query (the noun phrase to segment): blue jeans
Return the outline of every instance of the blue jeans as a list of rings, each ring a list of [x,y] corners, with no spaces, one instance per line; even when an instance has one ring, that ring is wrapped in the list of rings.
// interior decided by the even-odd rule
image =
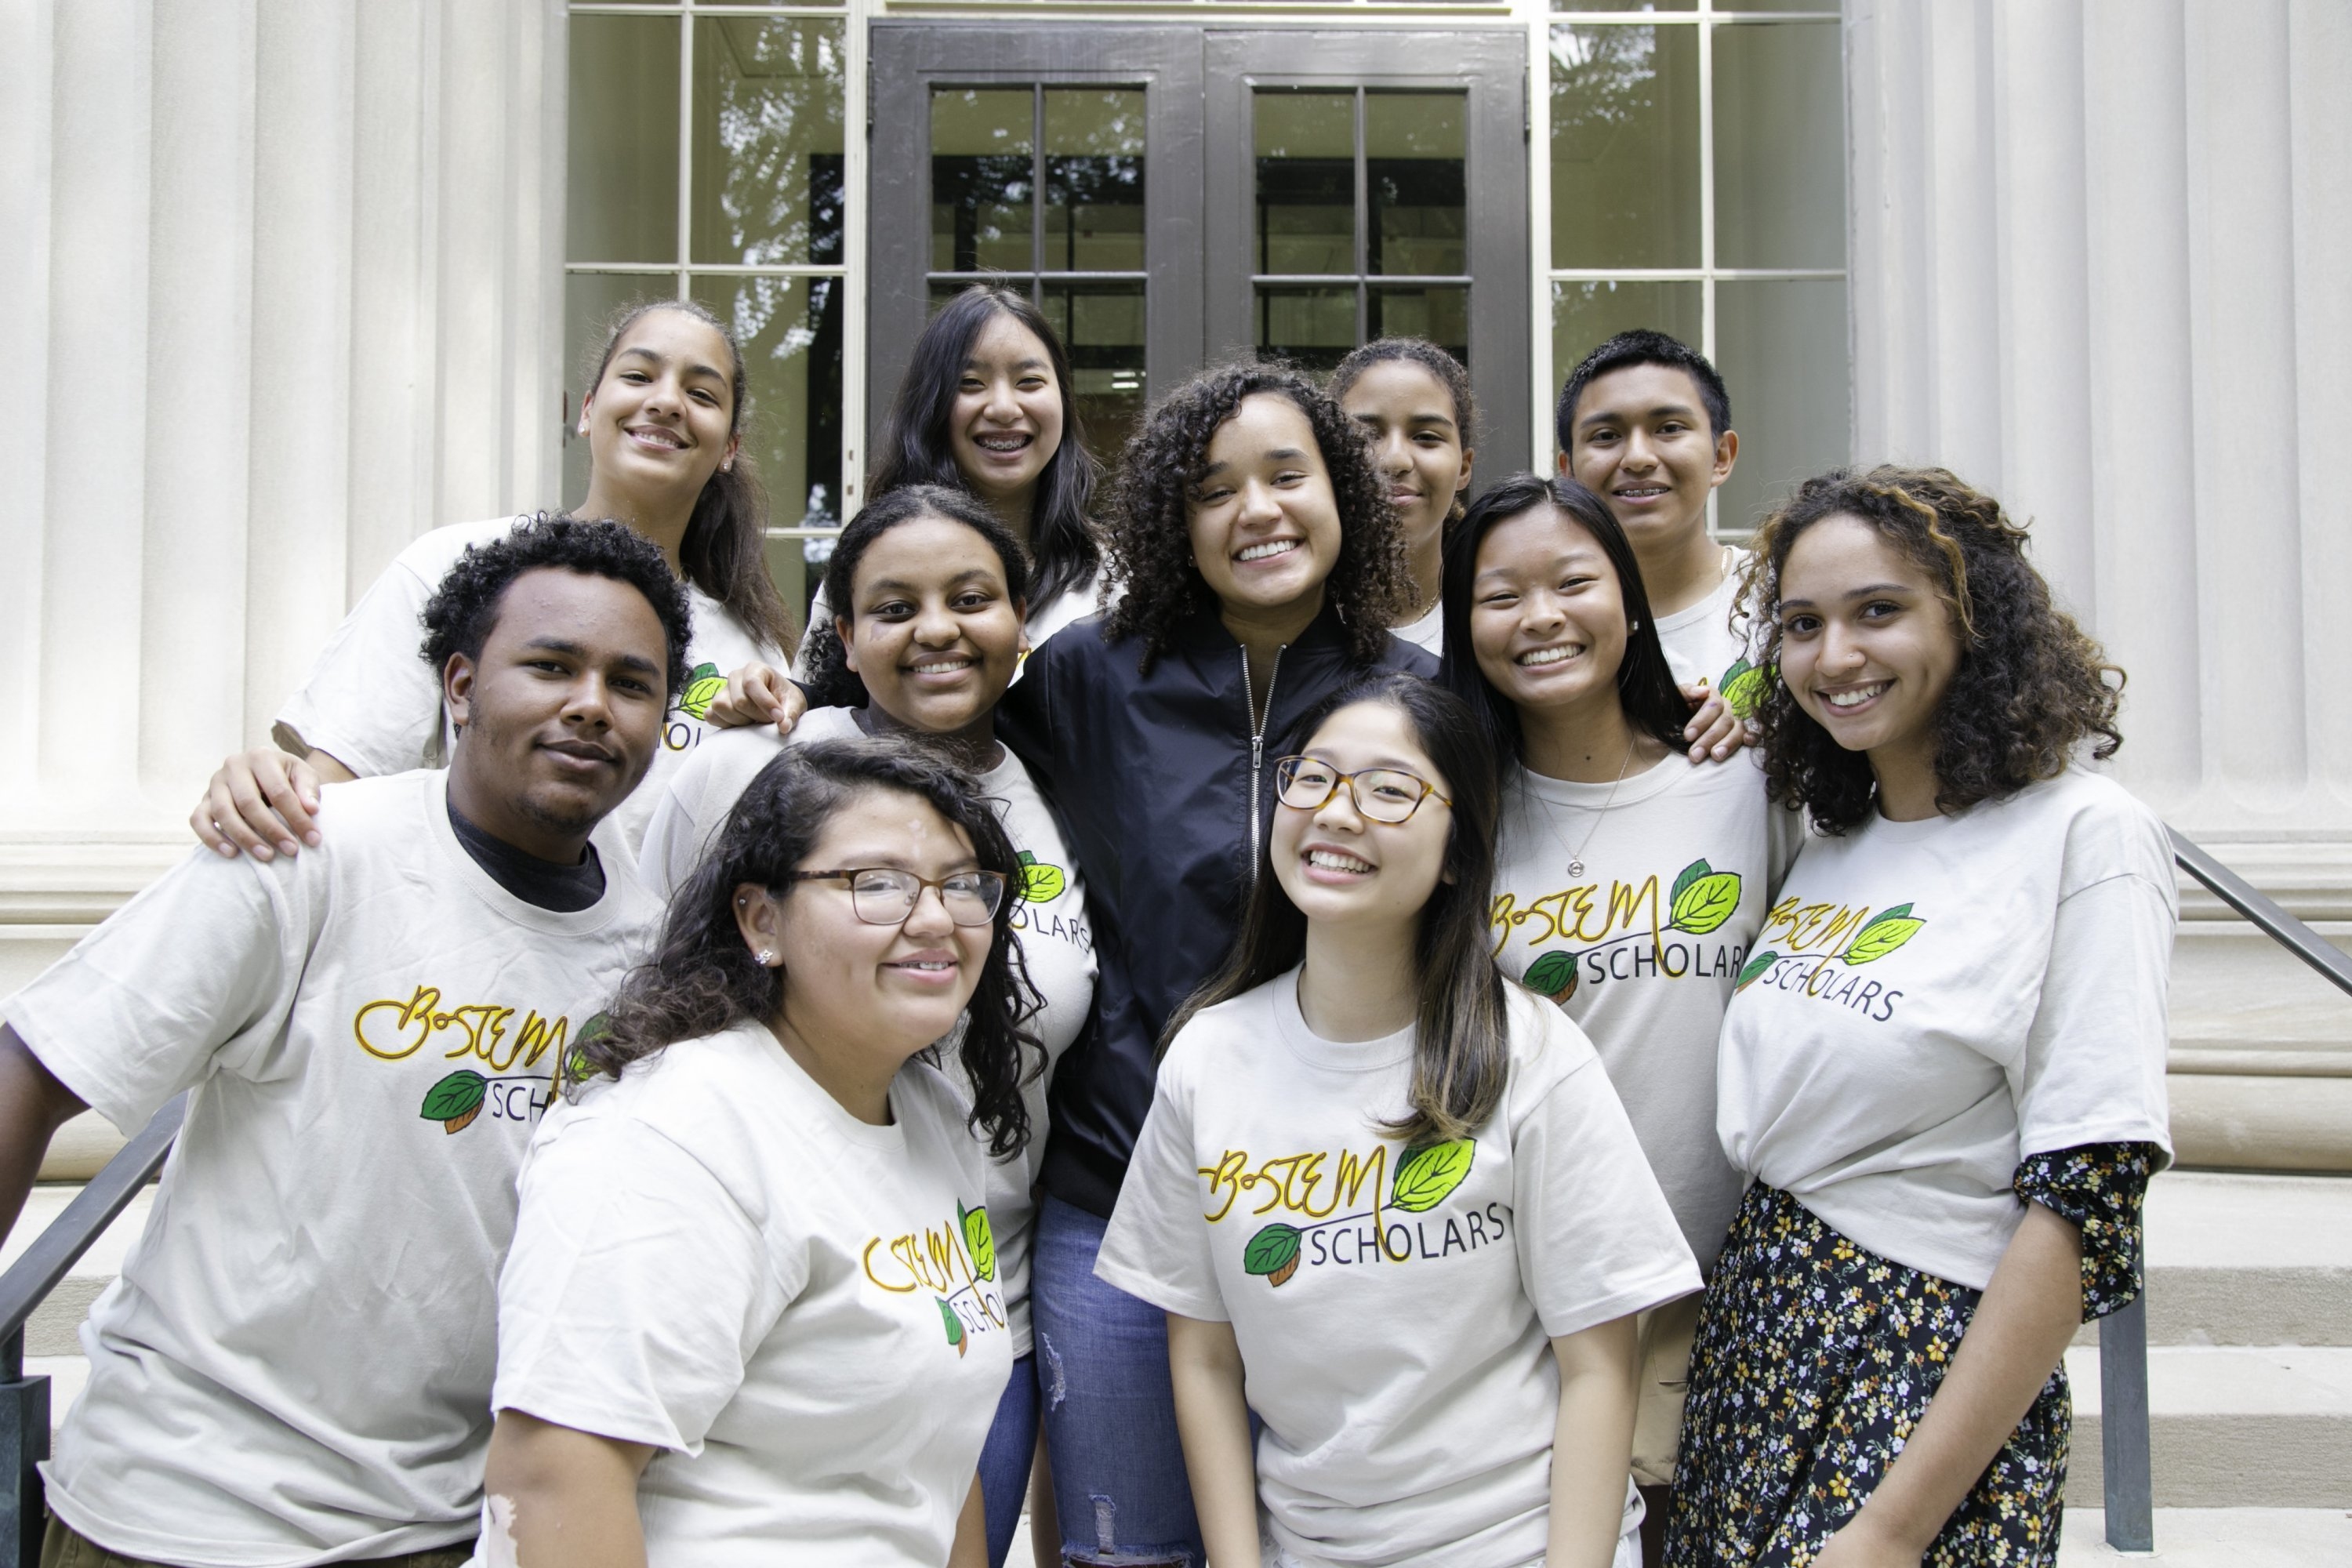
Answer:
[[[1204,1559],[1175,1420],[1164,1314],[1096,1278],[1093,1266],[1107,1227],[1100,1218],[1049,1196],[1040,1205],[1033,1241],[1031,1303],[1035,1363],[1065,1562],[1074,1565],[1157,1565],[1199,1568]]]
[[[1035,1447],[1038,1416],[1034,1352],[1017,1358],[984,1445],[977,1470],[984,1505],[990,1568],[1003,1568],[1025,1500]]]

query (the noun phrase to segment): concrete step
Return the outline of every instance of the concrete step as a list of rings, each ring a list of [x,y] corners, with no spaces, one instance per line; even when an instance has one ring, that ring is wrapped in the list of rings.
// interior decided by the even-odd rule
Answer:
[[[2145,1213],[2149,1339],[2151,1345],[2352,1345],[2352,1179],[2171,1171],[2150,1184]],[[2087,1324],[2075,1343],[2095,1344],[2096,1327]]]
[[[2155,1500],[2167,1508],[2352,1509],[2352,1348],[2335,1346],[2262,1347],[2168,1345],[2149,1349],[2151,1450]],[[2066,1495],[2072,1504],[2091,1508],[2102,1503],[2099,1352],[2077,1346],[2065,1358],[2074,1398],[2074,1423]]]
[[[2158,1509],[2155,1515],[2155,1554],[2125,1556],[2105,1545],[2105,1513],[2096,1508],[2065,1510],[2058,1568],[2117,1568],[2126,1563],[2160,1568],[2335,1568],[2352,1563],[2352,1514],[2339,1509]]]

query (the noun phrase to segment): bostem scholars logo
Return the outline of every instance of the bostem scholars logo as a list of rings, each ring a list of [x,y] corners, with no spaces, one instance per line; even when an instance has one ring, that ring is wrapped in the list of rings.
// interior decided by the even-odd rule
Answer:
[[[1537,926],[1524,940],[1531,946],[1561,937],[1582,945],[1548,949],[1530,962],[1521,983],[1564,1007],[1582,984],[1636,978],[1709,978],[1735,973],[1746,949],[1736,942],[1687,941],[1714,934],[1738,911],[1743,882],[1738,873],[1717,870],[1703,857],[1682,868],[1662,902],[1655,875],[1634,884],[1612,880],[1604,900],[1598,883],[1561,889],[1520,908],[1511,893],[1496,896],[1489,922],[1497,932],[1496,956],[1523,927]]]
[[[715,664],[707,661],[692,667],[685,687],[671,702],[670,718],[664,725],[663,744],[669,751],[686,751],[698,743],[710,704],[724,689],[726,681]]]
[[[1742,719],[1751,719],[1759,709],[1766,693],[1767,679],[1765,672],[1742,657],[1737,659],[1723,673],[1717,689],[1734,715]]]
[[[972,1336],[1004,1330],[1007,1324],[996,1282],[996,1251],[986,1207],[967,1208],[958,1202],[956,1225],[931,1226],[889,1238],[873,1237],[863,1249],[863,1267],[868,1281],[895,1296],[928,1293],[939,1314],[945,1339],[960,1357],[968,1353]]]
[[[1306,1223],[1274,1218],[1253,1232],[1244,1247],[1243,1270],[1278,1289],[1305,1268],[1443,1259],[1500,1241],[1507,1235],[1507,1209],[1499,1202],[1446,1215],[1434,1213],[1466,1180],[1475,1161],[1475,1140],[1466,1137],[1405,1150],[1389,1180],[1387,1145],[1378,1145],[1368,1157],[1346,1149],[1338,1152],[1335,1173],[1327,1151],[1280,1155],[1254,1164],[1247,1151],[1229,1150],[1213,1167],[1201,1168],[1215,1209],[1203,1216],[1213,1226],[1226,1220],[1244,1194],[1264,1194],[1250,1218],[1286,1212]]]
[[[1879,1022],[1890,1020],[1904,992],[1883,980],[1853,973],[1854,968],[1881,961],[1903,947],[1927,923],[1909,901],[1874,913],[1869,908],[1823,903],[1801,905],[1790,898],[1771,910],[1757,945],[1759,950],[1741,969],[1735,990],[1742,992],[1758,984],[1783,992],[1801,992],[1810,998],[1851,1007]]]

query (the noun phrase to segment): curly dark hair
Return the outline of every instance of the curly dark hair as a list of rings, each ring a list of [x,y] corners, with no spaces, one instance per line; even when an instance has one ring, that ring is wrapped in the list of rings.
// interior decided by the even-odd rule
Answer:
[[[823,577],[823,592],[835,616],[855,621],[855,575],[865,553],[873,542],[899,524],[935,517],[970,528],[992,548],[1002,565],[1008,595],[1016,605],[1024,605],[1032,589],[1028,558],[1008,529],[977,499],[963,489],[927,484],[908,484],[893,490],[862,509],[839,535]],[[859,675],[848,668],[845,652],[832,621],[812,626],[803,654],[806,676],[803,681],[811,706],[865,707],[870,698]]]
[[[979,864],[1019,888],[1017,852],[972,775],[903,737],[870,737],[816,742],[782,751],[745,788],[696,871],[673,895],[656,952],[627,975],[601,1027],[579,1036],[563,1066],[567,1093],[600,1073],[618,1079],[630,1063],[747,1020],[772,1020],[782,1007],[791,963],[773,970],[756,961],[736,923],[734,889],[750,882],[784,897],[830,818],[844,804],[868,791],[895,791],[926,802],[971,839]],[[992,921],[992,942],[954,1047],[974,1094],[969,1121],[1000,1158],[1022,1149],[1032,1132],[1021,1091],[1024,1079],[1044,1069],[1044,1049],[1025,1026],[1040,1008],[1011,924],[1018,896],[1007,896]],[[1024,1071],[1024,1048],[1035,1058]]]
[[[505,592],[523,573],[550,568],[610,578],[635,587],[645,595],[662,625],[667,641],[666,696],[674,696],[686,688],[691,622],[690,596],[656,546],[624,523],[608,520],[587,521],[541,513],[519,520],[506,537],[469,546],[443,577],[420,616],[425,635],[419,654],[437,676],[457,653],[478,662],[497,619]]]
[[[1770,791],[1782,803],[1804,807],[1822,831],[1839,834],[1862,823],[1873,809],[1875,780],[1865,755],[1843,748],[1800,707],[1785,681],[1777,679],[1781,637],[1777,612],[1783,568],[1795,542],[1812,525],[1832,516],[1852,516],[1876,530],[1928,575],[1959,626],[1960,658],[1935,715],[1937,809],[1949,814],[2061,774],[2083,742],[2097,736],[2090,754],[2104,761],[2123,742],[2116,721],[2124,674],[2052,598],[2047,583],[2026,558],[2027,531],[2008,519],[1999,502],[1944,469],[1882,466],[1863,473],[1840,468],[1806,481],[1756,534],[1738,595],[1737,614],[1750,617],[1761,647],[1751,651],[1758,667],[1775,673],[1756,714]]]
[[[1142,643],[1141,667],[1148,670],[1184,621],[1217,604],[1193,557],[1187,510],[1214,434],[1250,395],[1269,395],[1287,399],[1306,416],[1329,477],[1341,526],[1341,549],[1326,584],[1327,600],[1346,626],[1352,658],[1366,666],[1378,659],[1411,604],[1412,592],[1401,530],[1373,464],[1363,432],[1330,399],[1288,366],[1253,363],[1207,370],[1179,387],[1156,407],[1123,450],[1108,536],[1112,576],[1125,587],[1125,595],[1106,614],[1105,633],[1112,639],[1137,635]]]

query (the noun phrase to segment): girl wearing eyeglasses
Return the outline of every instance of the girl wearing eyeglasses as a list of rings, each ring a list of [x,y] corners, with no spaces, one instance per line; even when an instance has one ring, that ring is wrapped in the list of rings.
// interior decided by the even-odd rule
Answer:
[[[1502,970],[1555,1005],[1591,1036],[1701,1269],[1712,1269],[1745,1185],[1717,1138],[1717,1039],[1735,984],[1801,839],[1801,817],[1770,804],[1753,752],[1693,764],[1681,736],[1689,711],[1660,644],[1633,550],[1606,504],[1579,483],[1526,474],[1497,482],[1468,510],[1448,546],[1444,684],[1467,702],[1506,763],[1490,944]],[[1646,1317],[1633,1470],[1648,1504],[1648,1557],[1659,1556],[1698,1300],[1695,1296]]]
[[[1022,1090],[1035,1136],[1023,1150],[991,1164],[987,1206],[1015,1362],[981,1464],[992,1563],[1001,1564],[1009,1552],[1036,1446],[1040,1394],[1032,1351],[1029,1293],[1033,1194],[1044,1149],[1046,1099],[1055,1065],[1086,1024],[1096,973],[1084,884],[1056,817],[1022,763],[994,739],[994,713],[1024,650],[1027,555],[982,502],[961,491],[924,485],[903,488],[864,509],[844,531],[827,568],[826,600],[845,611],[812,634],[812,709],[786,738],[766,725],[714,732],[663,787],[648,825],[640,874],[662,896],[686,882],[747,786],[786,745],[866,733],[899,733],[971,772],[1012,840],[1021,865],[1009,921],[1024,975],[1039,994],[1040,1010],[1029,1026],[1044,1054],[1024,1066]]]
[[[1634,1313],[1696,1288],[1696,1270],[1601,1066],[1574,1023],[1503,978],[1488,955],[1485,920],[1499,795],[1491,748],[1465,704],[1424,681],[1390,675],[1351,689],[1304,725],[1301,754],[1280,759],[1270,840],[1232,958],[1173,1020],[1156,1095],[1097,1267],[1105,1279],[1167,1310],[1179,1425],[1209,1559],[1220,1568],[1308,1568],[1366,1562],[1591,1568],[1629,1563],[1639,1507],[1626,1483],[1634,1397]]]
[[[545,1115],[523,1175],[514,1241],[500,1283],[497,1417],[486,1479],[485,1560],[573,1568],[764,1565],[781,1559],[976,1568],[984,1554],[976,1466],[1012,1363],[1012,1339],[987,1208],[985,1155],[1016,1153],[1030,1132],[1020,1086],[1028,1003],[1014,966],[1007,884],[1021,863],[970,775],[907,742],[856,739],[799,746],[760,772],[673,902],[658,953],[569,1047],[564,1098]],[[961,1020],[953,1056],[970,1095],[921,1054]]]

